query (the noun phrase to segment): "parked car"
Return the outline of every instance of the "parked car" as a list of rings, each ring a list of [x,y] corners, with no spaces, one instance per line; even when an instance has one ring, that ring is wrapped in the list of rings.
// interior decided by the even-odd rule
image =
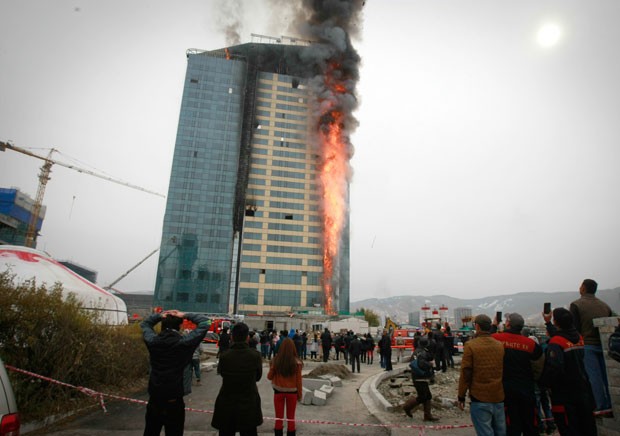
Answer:
[[[20,428],[20,419],[14,394],[6,369],[1,359],[0,360],[0,436],[19,436]]]

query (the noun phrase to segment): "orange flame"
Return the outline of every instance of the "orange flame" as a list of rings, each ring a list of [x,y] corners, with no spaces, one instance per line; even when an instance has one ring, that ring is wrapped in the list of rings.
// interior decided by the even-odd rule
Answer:
[[[343,133],[344,114],[340,110],[332,109],[322,116],[323,123],[319,135],[322,148],[322,164],[320,165],[319,178],[322,189],[323,203],[323,285],[325,297],[325,312],[330,315],[337,314],[334,305],[334,287],[333,287],[335,263],[338,259],[341,237],[345,221],[345,217],[347,190],[348,162],[349,156],[346,139]],[[335,93],[344,84],[330,83],[330,89]]]
[[[223,49],[225,50],[226,60],[230,60],[231,56],[230,57],[230,53],[228,49],[228,48]]]

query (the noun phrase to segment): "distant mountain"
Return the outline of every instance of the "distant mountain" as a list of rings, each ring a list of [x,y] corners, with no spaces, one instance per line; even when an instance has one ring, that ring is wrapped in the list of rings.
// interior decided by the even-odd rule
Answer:
[[[408,323],[409,313],[419,311],[424,304],[428,305],[434,308],[444,305],[448,307],[450,320],[454,319],[454,309],[460,307],[471,307],[473,315],[484,313],[493,317],[496,311],[501,311],[505,313],[517,312],[525,318],[526,324],[533,325],[542,324],[542,311],[544,302],[551,302],[552,308],[561,307],[568,308],[571,302],[579,298],[578,292],[564,292],[548,293],[526,292],[508,295],[494,296],[475,299],[461,299],[443,295],[429,296],[399,296],[379,299],[375,298],[358,301],[351,303],[351,313],[361,308],[371,309],[383,318],[389,317],[398,323],[404,324]],[[620,287],[610,290],[599,290],[595,295],[607,303],[615,313],[620,314]]]

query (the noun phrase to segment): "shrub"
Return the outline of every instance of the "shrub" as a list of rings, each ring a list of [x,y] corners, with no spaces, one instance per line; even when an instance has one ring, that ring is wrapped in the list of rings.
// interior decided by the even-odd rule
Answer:
[[[10,271],[0,272],[0,356],[6,364],[70,384],[104,392],[115,391],[146,376],[148,368],[148,353],[142,341],[139,325],[109,326],[97,323],[96,316],[82,309],[81,304],[73,297],[63,300],[61,285],[57,284],[50,288],[39,286],[33,281],[15,286]],[[87,402],[94,402],[79,391],[42,380],[11,372],[19,408],[24,420],[40,419],[50,415],[66,412],[76,407],[81,407]]]

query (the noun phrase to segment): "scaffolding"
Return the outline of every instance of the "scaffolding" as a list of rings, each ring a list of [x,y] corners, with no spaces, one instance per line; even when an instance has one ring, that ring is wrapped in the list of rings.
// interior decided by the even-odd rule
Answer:
[[[313,41],[295,37],[288,36],[284,36],[276,37],[258,34],[252,33],[251,36],[251,42],[254,43],[280,44],[308,46],[314,43]]]

